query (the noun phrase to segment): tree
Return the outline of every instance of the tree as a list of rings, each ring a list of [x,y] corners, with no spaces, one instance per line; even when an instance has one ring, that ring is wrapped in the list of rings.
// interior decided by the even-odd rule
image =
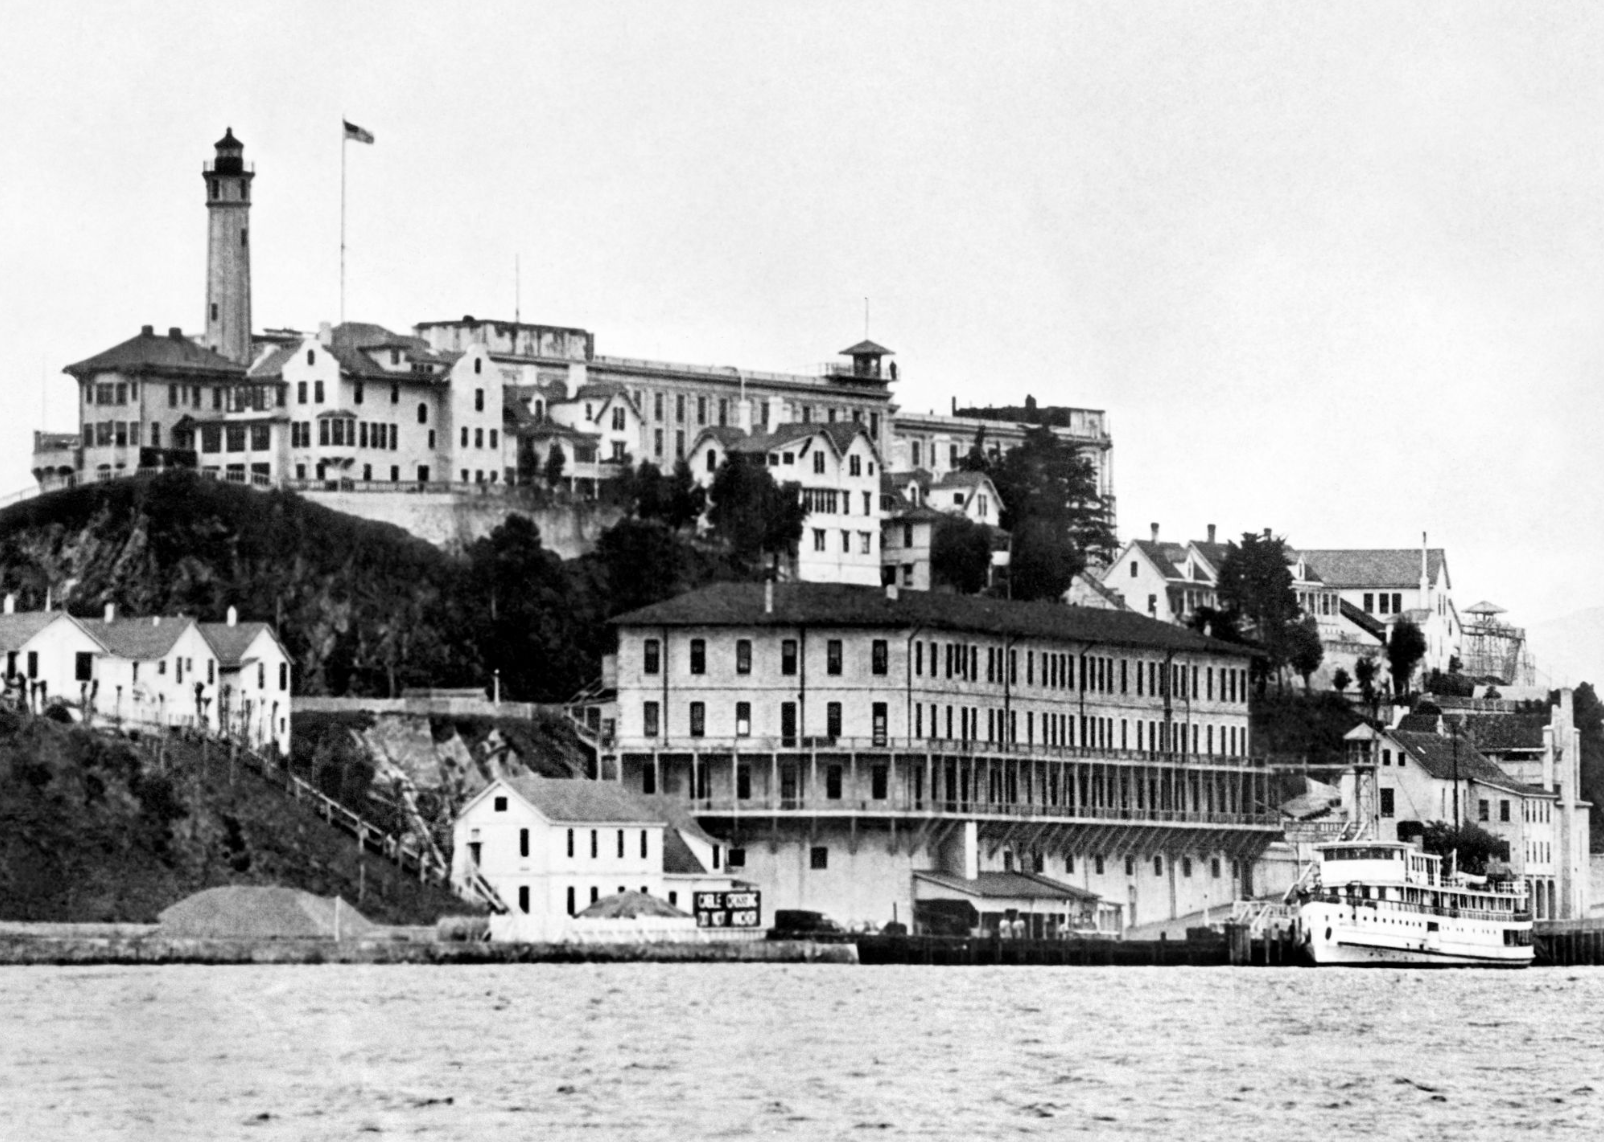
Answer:
[[[1020,444],[990,466],[989,473],[1003,502],[999,524],[1012,534],[1009,581],[1011,597],[1018,599],[1058,598],[1092,557],[1112,558],[1116,545],[1105,502],[1098,490],[1095,466],[1072,445],[1058,438],[1046,427],[1029,428]]]
[[[543,473],[548,485],[554,488],[559,486],[562,482],[566,463],[566,455],[559,441],[553,441],[544,465]]]
[[[664,490],[663,518],[670,528],[680,530],[695,523],[702,515],[706,506],[706,491],[696,483],[688,462],[683,458],[676,461],[671,475],[665,483]]]
[[[668,490],[660,469],[651,461],[642,461],[630,476],[627,500],[634,515],[641,520],[663,519],[667,513]]]
[[[1379,673],[1379,664],[1374,656],[1366,654],[1356,662],[1355,673],[1364,702],[1373,709],[1376,705],[1377,695],[1375,681]]]
[[[1332,676],[1332,688],[1339,693],[1344,693],[1353,681],[1345,667],[1338,666]]]
[[[1319,667],[1323,659],[1323,646],[1320,636],[1317,621],[1312,615],[1306,615],[1301,621],[1290,624],[1287,629],[1289,664],[1303,679],[1306,693],[1310,688],[1310,677]]]
[[[990,529],[963,516],[947,516],[936,525],[932,542],[930,561],[932,578],[938,583],[949,586],[964,594],[977,594],[986,587],[991,563]]]
[[[1395,693],[1401,696],[1408,692],[1410,680],[1416,666],[1424,657],[1427,647],[1424,635],[1411,619],[1403,617],[1393,624],[1386,649],[1389,672],[1392,676]]]
[[[802,502],[800,485],[795,482],[778,485],[760,458],[737,452],[728,454],[717,470],[708,493],[708,520],[717,538],[724,543],[738,561],[750,564],[767,555],[776,561],[781,554],[793,551],[801,536],[807,511]]]
[[[1301,612],[1293,586],[1284,538],[1244,532],[1241,544],[1230,543],[1220,568],[1216,592],[1224,610],[1239,613],[1245,633],[1263,649],[1264,657],[1255,660],[1254,671],[1261,695],[1267,678],[1290,663],[1295,639],[1300,638],[1290,630],[1301,622]]]
[[[1509,842],[1500,839],[1473,822],[1463,821],[1457,829],[1451,824],[1441,821],[1436,821],[1425,824],[1420,840],[1424,851],[1437,854],[1447,863],[1452,856],[1456,870],[1473,875],[1484,875],[1491,860],[1509,861]]]
[[[658,602],[683,592],[689,585],[690,559],[683,542],[669,525],[661,521],[624,518],[600,535],[593,554],[602,571],[607,591],[605,610],[608,618]]]
[[[1581,797],[1592,803],[1590,836],[1593,852],[1604,851],[1604,707],[1590,682],[1582,682],[1573,692],[1572,719],[1578,733],[1580,758],[1580,774],[1579,781]],[[1550,701],[1557,702],[1560,696],[1556,693]]]

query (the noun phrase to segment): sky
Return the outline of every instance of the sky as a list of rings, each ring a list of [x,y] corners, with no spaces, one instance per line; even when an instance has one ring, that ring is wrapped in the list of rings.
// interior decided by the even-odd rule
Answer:
[[[1604,362],[1604,6],[1576,4],[923,3],[12,4],[0,18],[0,495],[28,486],[32,430],[75,428],[75,389],[61,369],[153,326],[202,324],[206,228],[201,165],[230,126],[256,169],[252,218],[254,325],[308,329],[340,318],[341,118],[377,137],[346,149],[346,317],[395,328],[468,314],[587,328],[605,354],[786,371],[816,368],[865,331],[898,353],[897,403],[923,412],[966,403],[1048,403],[1107,410],[1122,537],[1200,538],[1211,522],[1227,537],[1265,528],[1310,548],[1445,546],[1459,606],[1490,598],[1528,625],[1604,603],[1604,529],[1588,524],[1604,436],[1596,379]]]

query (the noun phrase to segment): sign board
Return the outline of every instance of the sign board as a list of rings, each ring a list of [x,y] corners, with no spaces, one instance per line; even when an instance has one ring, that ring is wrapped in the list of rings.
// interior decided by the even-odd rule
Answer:
[[[694,913],[698,928],[743,928],[748,929],[761,927],[760,891],[755,890],[740,890],[736,891],[694,892]]]

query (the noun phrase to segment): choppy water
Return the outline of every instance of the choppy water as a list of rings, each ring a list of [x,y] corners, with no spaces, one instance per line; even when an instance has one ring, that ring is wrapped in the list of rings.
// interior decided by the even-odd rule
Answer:
[[[1199,969],[863,968],[765,965],[547,966],[467,968],[379,967],[4,969],[0,979],[0,1139],[343,1139],[370,1133],[465,1139],[1060,1136],[1067,1133],[1167,1139],[1316,1138],[1506,1139],[1516,1135],[1597,1137],[1604,1128],[1604,970],[1535,970],[1511,974]]]

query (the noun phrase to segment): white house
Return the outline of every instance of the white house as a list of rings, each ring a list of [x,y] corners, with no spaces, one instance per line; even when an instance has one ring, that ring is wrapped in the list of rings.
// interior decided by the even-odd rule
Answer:
[[[107,605],[104,618],[79,620],[86,631],[103,647],[95,672],[92,706],[97,718],[115,723],[161,727],[196,727],[212,733],[218,729],[218,698],[221,679],[216,654],[194,619],[187,617],[116,618],[113,606]]]
[[[30,709],[41,712],[52,699],[82,704],[92,687],[96,673],[96,661],[105,649],[77,620],[62,612],[15,612],[14,597],[7,594],[0,618],[0,653],[4,656],[5,686],[24,700]]]
[[[255,749],[275,748],[286,757],[290,747],[290,659],[270,625],[260,622],[238,622],[236,609],[230,606],[225,623],[199,623],[201,632],[214,653],[220,673],[218,724],[225,735],[236,736]]]

